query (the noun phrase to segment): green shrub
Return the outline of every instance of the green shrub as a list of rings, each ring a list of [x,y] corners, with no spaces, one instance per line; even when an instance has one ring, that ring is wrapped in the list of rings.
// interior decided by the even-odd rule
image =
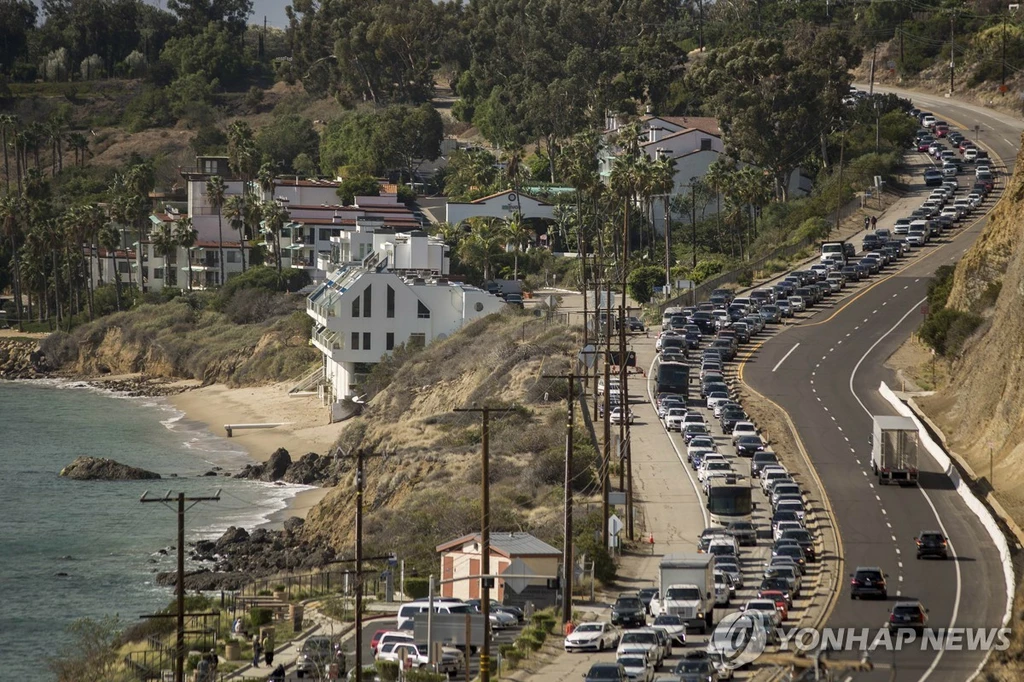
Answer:
[[[250,624],[253,629],[255,629],[272,622],[273,613],[270,609],[262,608],[254,608],[250,610],[249,617]]]
[[[377,672],[380,678],[381,682],[397,682],[400,671],[398,662],[394,661],[377,661],[376,666]]]
[[[405,580],[405,594],[412,599],[426,599],[429,595],[429,579],[425,577],[407,577]]]
[[[748,287],[752,285],[753,279],[753,274],[751,270],[747,269],[739,273],[736,280],[737,284],[743,287]]]
[[[920,338],[940,355],[945,356],[956,356],[962,348],[964,343],[974,332],[982,322],[981,316],[974,313],[960,311],[948,308],[943,308],[935,312],[930,313],[918,332]]]
[[[405,672],[405,682],[447,682],[448,677],[444,674],[414,668]]]

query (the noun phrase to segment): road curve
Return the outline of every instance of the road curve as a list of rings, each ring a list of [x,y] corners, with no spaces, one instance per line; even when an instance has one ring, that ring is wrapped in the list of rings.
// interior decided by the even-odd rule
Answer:
[[[1005,585],[1000,559],[986,532],[953,489],[937,464],[925,454],[920,460],[921,482],[919,490],[876,486],[870,472],[870,414],[894,414],[892,408],[876,392],[881,380],[896,388],[894,374],[883,366],[885,359],[905,341],[921,322],[920,308],[926,293],[928,279],[937,266],[958,260],[988,222],[983,218],[938,246],[927,249],[907,265],[890,266],[890,274],[874,279],[863,293],[843,300],[833,309],[826,308],[806,324],[792,327],[764,343],[744,372],[744,379],[752,388],[776,402],[789,413],[824,484],[835,511],[849,574],[857,566],[881,566],[889,575],[889,603],[850,600],[847,579],[828,624],[832,627],[879,628],[896,597],[920,599],[929,610],[930,627],[1000,627],[1005,610]],[[856,680],[916,682],[961,682],[972,677],[985,656],[983,651],[923,651],[915,644],[908,650],[872,657],[881,668],[857,676]],[[980,141],[1012,174],[1024,121],[955,100],[876,86],[880,90],[907,96],[966,132],[980,126]],[[915,560],[914,539],[920,530],[944,529],[956,556],[947,562]]]

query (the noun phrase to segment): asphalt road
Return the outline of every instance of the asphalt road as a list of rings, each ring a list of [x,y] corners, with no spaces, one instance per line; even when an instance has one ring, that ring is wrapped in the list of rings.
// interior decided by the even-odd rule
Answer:
[[[828,623],[829,627],[882,627],[896,598],[918,598],[929,610],[929,627],[999,627],[1005,607],[1005,586],[999,558],[984,529],[955,492],[937,464],[923,452],[920,460],[921,482],[919,489],[875,486],[870,472],[870,414],[894,414],[877,392],[881,380],[898,389],[894,375],[882,364],[919,326],[928,280],[937,266],[957,261],[986,225],[983,218],[939,244],[919,250],[917,257],[892,266],[853,295],[767,341],[744,368],[744,379],[754,389],[778,403],[789,414],[824,483],[837,518],[849,574],[857,566],[881,566],[889,575],[889,602],[851,601],[847,582]],[[1006,178],[1012,173],[1024,121],[940,97],[897,91],[975,137],[974,126],[980,125],[980,141],[1005,168]],[[923,651],[915,644],[909,650],[872,657],[889,668],[856,675],[856,680],[961,681],[971,677],[983,660],[984,651]],[[922,530],[940,529],[949,537],[955,557],[947,561],[916,561],[913,538]],[[878,226],[891,227],[892,216]]]

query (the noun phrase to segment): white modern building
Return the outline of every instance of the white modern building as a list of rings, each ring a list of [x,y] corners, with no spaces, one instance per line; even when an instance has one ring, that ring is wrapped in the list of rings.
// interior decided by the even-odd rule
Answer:
[[[446,244],[419,231],[396,232],[385,229],[366,232],[357,229],[332,238],[331,273],[307,298],[307,313],[315,321],[311,343],[323,353],[323,366],[318,389],[326,403],[333,406],[343,399],[359,395],[359,384],[375,363],[402,344],[423,346],[452,334],[470,321],[501,310],[505,304],[501,298],[474,287],[448,280],[449,262]]]
[[[507,220],[517,212],[525,219],[538,219],[550,221],[554,220],[554,205],[548,202],[525,193],[508,190],[467,202],[454,202],[450,201],[446,203],[446,221],[454,226],[473,217],[490,217]]]

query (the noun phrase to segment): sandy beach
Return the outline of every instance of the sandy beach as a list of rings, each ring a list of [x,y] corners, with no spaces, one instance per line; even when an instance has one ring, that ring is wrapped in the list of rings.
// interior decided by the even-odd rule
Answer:
[[[232,441],[244,447],[254,459],[264,463],[277,448],[286,448],[294,461],[310,452],[326,454],[344,427],[344,423],[329,424],[329,411],[314,397],[288,397],[291,384],[283,383],[268,386],[233,389],[219,384],[190,390],[168,397],[171,404],[186,414],[189,419],[205,424],[214,434],[226,436],[224,425],[243,423],[281,423],[276,428],[234,431]],[[270,520],[275,526],[292,516],[305,517],[309,510],[326,495],[329,489],[314,489],[301,492],[289,502],[289,506],[274,515]]]

